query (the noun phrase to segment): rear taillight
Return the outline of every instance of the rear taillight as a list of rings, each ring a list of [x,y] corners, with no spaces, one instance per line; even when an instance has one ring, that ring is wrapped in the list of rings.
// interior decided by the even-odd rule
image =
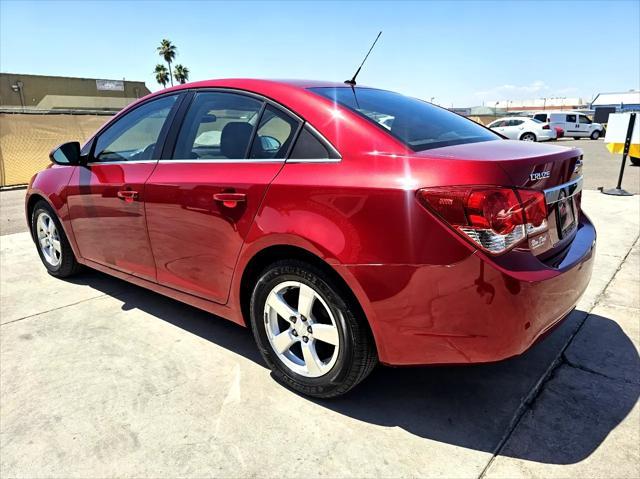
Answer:
[[[542,126],[542,129],[547,130],[551,129],[550,128],[549,124],[546,124]]]
[[[489,253],[500,254],[516,246],[527,238],[541,233],[547,229],[547,209],[544,194],[538,191],[497,187],[469,186],[454,187],[424,188],[417,191],[417,197],[421,204],[438,216],[465,238]]]

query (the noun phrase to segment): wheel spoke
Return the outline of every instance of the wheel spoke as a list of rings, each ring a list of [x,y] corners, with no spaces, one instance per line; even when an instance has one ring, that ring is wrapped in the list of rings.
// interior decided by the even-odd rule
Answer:
[[[279,354],[283,354],[295,343],[295,339],[290,334],[289,330],[287,330],[273,337],[273,343],[274,347]]]
[[[61,253],[61,245],[59,240],[57,239],[53,239],[52,242],[53,248],[56,252]]]
[[[330,344],[335,346],[339,344],[339,338],[337,329],[334,325],[320,324],[317,323],[312,325],[313,337],[317,340]]]
[[[47,237],[45,236],[39,238],[39,241],[42,248],[46,248],[48,246],[47,243]]]
[[[52,219],[49,219],[48,222],[48,230],[49,234],[53,235],[55,232],[55,225]]]
[[[316,375],[321,373],[323,364],[322,363],[318,356],[312,341],[307,343],[302,342],[301,347],[306,368],[309,374]]]
[[[307,318],[311,318],[311,313],[313,305],[316,295],[313,289],[308,286],[304,284],[301,284],[299,289],[298,312]]]
[[[271,293],[267,299],[267,305],[274,309],[277,313],[280,316],[284,319],[289,322],[291,317],[296,315],[296,311],[291,308],[285,301],[283,297],[279,294],[275,293]]]

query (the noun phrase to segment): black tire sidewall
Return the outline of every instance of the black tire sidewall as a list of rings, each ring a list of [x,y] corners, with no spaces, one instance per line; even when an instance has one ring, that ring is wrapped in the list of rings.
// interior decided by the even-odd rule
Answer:
[[[309,265],[292,261],[284,261],[275,264],[263,271],[254,289],[251,300],[250,310],[251,326],[260,351],[265,361],[272,370],[274,376],[277,380],[294,389],[311,395],[323,395],[341,386],[350,373],[353,360],[355,336],[350,322],[356,320],[336,290],[328,282],[322,273]],[[321,377],[311,378],[296,373],[288,368],[279,358],[271,346],[266,333],[264,318],[264,307],[269,294],[275,286],[286,281],[297,281],[312,287],[322,298],[329,307],[338,327],[338,331],[340,342],[340,348],[336,362],[329,372]]]

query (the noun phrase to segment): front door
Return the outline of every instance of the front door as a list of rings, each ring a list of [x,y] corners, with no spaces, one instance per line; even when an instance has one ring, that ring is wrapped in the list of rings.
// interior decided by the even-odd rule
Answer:
[[[157,280],[161,284],[221,303],[226,302],[237,257],[267,188],[282,167],[291,143],[299,126],[299,122],[287,114],[257,98],[235,93],[216,91],[197,92],[185,114],[171,154],[166,151],[148,180],[146,190],[146,210],[149,235],[157,269]]]
[[[81,256],[85,259],[151,280],[155,280],[155,265],[149,244],[146,226],[144,202],[145,198],[145,183],[156,165],[161,148],[159,142],[165,123],[176,103],[177,95],[171,95],[147,102],[126,113],[96,137],[88,163],[75,169],[70,182],[68,200],[71,222]]]

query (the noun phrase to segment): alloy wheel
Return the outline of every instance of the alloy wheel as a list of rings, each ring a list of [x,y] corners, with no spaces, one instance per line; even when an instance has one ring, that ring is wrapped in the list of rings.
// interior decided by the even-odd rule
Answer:
[[[48,264],[55,267],[61,263],[62,259],[62,251],[60,237],[54,221],[47,213],[41,212],[36,222],[37,228],[37,237],[41,253]]]
[[[340,348],[340,336],[334,315],[326,302],[310,285],[296,281],[285,281],[275,286],[268,295],[264,309],[265,328],[270,345],[282,363],[292,371],[300,375],[311,378],[319,377],[329,372],[336,362]]]

